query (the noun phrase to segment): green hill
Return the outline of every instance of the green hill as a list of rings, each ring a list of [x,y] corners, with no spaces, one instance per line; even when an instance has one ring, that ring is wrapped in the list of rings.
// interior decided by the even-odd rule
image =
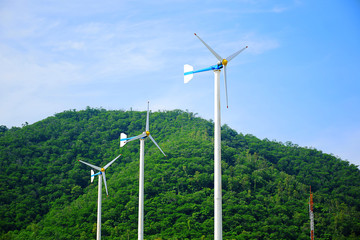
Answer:
[[[108,162],[120,154],[124,154],[107,171],[109,197],[103,197],[102,232],[103,239],[137,239],[139,142],[133,142],[119,149],[119,135],[122,131],[132,136],[141,133],[145,126],[146,112],[126,111],[111,111],[89,108],[81,111],[69,110],[30,125],[8,129],[4,126],[0,126],[0,164],[2,171],[0,175],[0,239],[94,239],[96,231],[97,183],[90,184],[90,169],[76,160],[81,159],[99,166]],[[314,193],[315,239],[360,239],[360,172],[357,167],[333,156],[314,149],[304,148],[290,142],[284,143],[259,139],[251,135],[242,135],[224,124],[222,131],[223,239],[309,239],[309,225],[308,202],[310,184]],[[175,110],[151,113],[150,118],[152,135],[169,157],[164,157],[150,140],[145,143],[145,222],[144,234],[146,239],[213,239],[213,123],[188,112]]]

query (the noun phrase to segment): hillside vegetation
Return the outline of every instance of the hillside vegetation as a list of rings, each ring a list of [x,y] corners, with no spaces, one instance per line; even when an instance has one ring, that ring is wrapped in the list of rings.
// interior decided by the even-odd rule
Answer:
[[[80,159],[98,166],[103,166],[119,154],[124,154],[107,170],[108,198],[103,192],[102,239],[137,239],[139,142],[134,141],[119,149],[119,133],[124,132],[131,136],[140,134],[145,127],[146,112],[128,111],[113,111],[89,108],[81,111],[69,110],[30,125],[26,124],[22,128],[0,126],[0,164],[2,171],[0,175],[0,239],[94,239],[96,234],[97,182],[90,184],[90,168],[76,161]],[[224,124],[222,131],[223,234],[225,239],[309,239],[309,225],[308,202],[310,185],[314,193],[315,239],[360,239],[360,172],[357,167],[333,156],[311,148],[304,148],[290,142],[285,143],[259,139],[251,135],[242,135]],[[150,130],[152,135],[169,157],[165,158],[151,141],[145,142],[145,220],[144,235],[146,239],[213,239],[213,123],[198,117],[193,113],[176,110],[150,113]]]

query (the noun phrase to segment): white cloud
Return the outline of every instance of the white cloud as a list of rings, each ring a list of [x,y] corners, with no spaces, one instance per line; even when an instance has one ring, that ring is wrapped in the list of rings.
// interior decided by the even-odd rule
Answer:
[[[270,10],[268,11],[275,13],[281,13],[286,11],[289,9],[286,7],[282,7],[276,6],[274,7]]]
[[[142,106],[143,102],[153,99],[154,109],[192,108],[200,112],[205,104],[211,106],[212,100],[212,77],[209,78],[209,88],[200,94],[196,88],[204,84],[199,75],[200,85],[194,84],[195,89],[186,88],[188,92],[183,92],[173,89],[174,84],[170,81],[178,81],[182,84],[182,65],[187,58],[195,60],[200,68],[211,63],[201,53],[194,55],[192,50],[204,48],[193,35],[186,24],[181,25],[177,19],[167,15],[152,19],[140,19],[133,21],[139,13],[134,5],[123,3],[119,5],[112,3],[113,9],[93,3],[85,6],[78,19],[76,12],[81,8],[81,4],[28,4],[24,2],[8,2],[7,6],[1,10],[0,21],[2,36],[0,44],[0,63],[4,70],[0,71],[0,80],[2,85],[1,98],[5,103],[0,107],[0,111],[10,113],[0,117],[0,124],[17,125],[25,121],[40,120],[40,116],[46,116],[67,109],[86,105],[112,107],[117,106],[110,101],[105,103],[112,96],[122,98],[122,104],[130,106]],[[243,36],[242,41],[228,42],[219,47],[231,53],[247,42],[250,47],[248,53],[260,54],[277,47],[277,41],[266,37],[259,37],[254,32]],[[124,9],[122,18],[107,19],[108,14],[117,9]],[[177,73],[181,77],[176,80],[168,80]],[[142,85],[145,90],[133,86]],[[115,92],[114,87],[119,89],[119,93]],[[141,97],[134,98],[141,92]],[[191,104],[192,100],[198,104]],[[205,49],[204,54],[208,54]]]
[[[74,41],[65,41],[67,42],[62,42],[58,43],[58,47],[53,50],[57,51],[74,50],[85,50],[85,44],[84,42]]]

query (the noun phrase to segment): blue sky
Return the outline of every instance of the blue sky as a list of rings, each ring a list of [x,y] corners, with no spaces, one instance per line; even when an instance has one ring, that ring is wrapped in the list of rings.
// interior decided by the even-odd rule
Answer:
[[[1,0],[0,8],[0,125],[20,126],[26,122],[30,124],[68,109],[85,110],[86,106],[128,110],[145,110],[149,99],[152,111],[180,109],[191,111],[206,119],[213,119],[213,72],[198,73],[191,82],[185,85],[183,81],[183,64],[191,64],[196,69],[205,68],[218,62],[194,35],[195,32],[224,58],[247,45],[250,47],[229,63],[227,74],[229,102],[229,109],[226,109],[223,83],[221,84],[222,104],[222,124],[226,124],[239,132],[282,142],[290,141],[301,146],[312,147],[334,155],[360,166],[360,2],[356,0],[340,1],[312,1],[308,0],[280,1],[255,0],[193,1],[174,0],[130,1],[37,1]]]

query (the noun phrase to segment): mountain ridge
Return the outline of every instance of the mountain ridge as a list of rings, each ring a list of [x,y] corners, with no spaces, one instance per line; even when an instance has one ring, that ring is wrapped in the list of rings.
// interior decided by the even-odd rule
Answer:
[[[22,128],[1,129],[0,134],[0,164],[5,173],[1,175],[0,239],[71,239],[87,239],[95,236],[96,222],[96,184],[90,184],[88,169],[76,162],[80,158],[98,166],[120,153],[124,154],[107,173],[109,193],[109,198],[105,198],[103,204],[103,239],[135,239],[137,232],[138,154],[139,149],[137,143],[130,143],[119,149],[119,133],[138,134],[144,129],[146,112],[97,109],[89,107],[82,111],[68,110]],[[281,143],[238,133],[226,125],[222,125],[222,166],[224,239],[304,239],[308,237],[309,229],[308,207],[307,202],[310,184],[314,193],[315,219],[315,236],[319,239],[357,239],[360,235],[360,172],[356,166],[333,156],[311,148],[304,148],[290,142]],[[198,117],[190,112],[179,110],[154,112],[150,115],[151,133],[169,158],[164,158],[148,140],[145,155],[145,237],[149,239],[213,239],[213,123]]]

